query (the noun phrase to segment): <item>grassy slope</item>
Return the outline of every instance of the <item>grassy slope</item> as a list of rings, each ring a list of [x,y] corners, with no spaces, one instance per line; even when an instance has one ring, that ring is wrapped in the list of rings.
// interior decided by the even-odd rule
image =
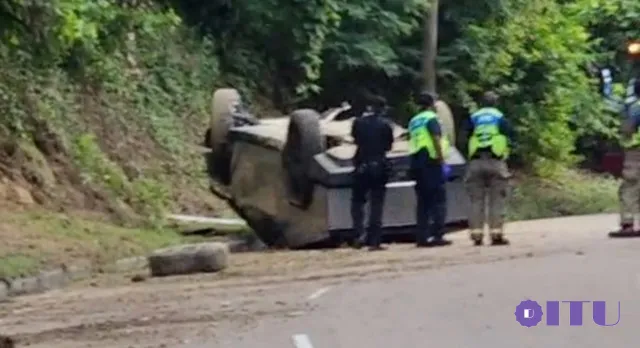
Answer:
[[[80,262],[90,261],[97,265],[104,265],[128,256],[144,254],[153,249],[184,242],[186,239],[174,231],[166,229],[123,228],[95,218],[72,216],[36,210],[32,210],[25,212],[0,212],[0,237],[3,241],[0,247],[0,278],[32,274],[41,269],[63,264],[70,265]]]

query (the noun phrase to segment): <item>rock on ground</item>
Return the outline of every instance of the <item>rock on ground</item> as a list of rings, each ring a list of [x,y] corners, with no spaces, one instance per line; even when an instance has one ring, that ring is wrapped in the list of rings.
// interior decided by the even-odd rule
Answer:
[[[184,245],[157,250],[152,253],[148,258],[149,266],[153,277],[186,274],[209,272],[216,272],[226,268],[228,264],[229,247],[224,243],[214,243],[204,243]]]

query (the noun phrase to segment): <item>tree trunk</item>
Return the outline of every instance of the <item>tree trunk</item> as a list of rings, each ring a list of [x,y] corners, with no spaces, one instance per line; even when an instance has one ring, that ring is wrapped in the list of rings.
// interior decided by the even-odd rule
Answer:
[[[427,9],[427,15],[425,16],[423,44],[423,65],[424,87],[427,91],[434,93],[436,92],[436,63],[438,40],[438,16],[439,0],[429,0],[430,5]]]

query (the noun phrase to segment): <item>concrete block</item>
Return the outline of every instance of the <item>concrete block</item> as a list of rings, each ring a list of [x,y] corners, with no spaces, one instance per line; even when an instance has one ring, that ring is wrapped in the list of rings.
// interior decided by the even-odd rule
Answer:
[[[10,283],[2,279],[0,279],[0,302],[2,302],[8,300],[9,296],[9,289]]]
[[[40,291],[47,291],[61,288],[65,286],[69,283],[69,278],[68,273],[64,270],[60,268],[56,270],[41,272],[39,276],[38,275]]]
[[[92,268],[90,262],[82,263],[66,267],[66,271],[67,275],[70,281],[75,281],[85,279],[90,277],[92,273]]]
[[[249,251],[249,246],[247,242],[243,240],[233,240],[225,242],[228,246],[231,253],[236,253]]]
[[[9,294],[11,296],[16,296],[32,294],[36,293],[40,291],[40,283],[38,277],[29,277],[25,278],[21,278],[15,279],[10,281]]]
[[[146,257],[132,257],[124,259],[118,260],[115,264],[115,268],[117,272],[128,272],[141,269],[148,267],[148,261]]]

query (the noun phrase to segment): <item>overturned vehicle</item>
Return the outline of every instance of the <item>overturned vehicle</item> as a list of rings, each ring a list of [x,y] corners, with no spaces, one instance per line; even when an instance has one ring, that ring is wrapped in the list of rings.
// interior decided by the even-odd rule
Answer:
[[[267,245],[280,247],[299,248],[334,242],[340,233],[352,228],[350,209],[351,159],[356,151],[350,135],[353,118],[344,117],[350,106],[346,104],[320,113],[311,109],[299,109],[284,117],[259,119],[247,112],[236,89],[220,89],[214,92],[210,127],[205,134],[205,144],[208,150],[205,156],[212,192],[225,199]],[[408,144],[405,129],[394,123],[395,142],[388,156],[393,166],[393,176],[389,182],[383,220],[386,235],[410,231],[416,222],[415,217],[416,198],[414,192],[415,182],[409,178]],[[465,160],[457,149],[453,149],[447,161],[452,166],[452,175],[448,187],[448,224],[467,221],[468,200],[462,184]],[[454,144],[455,131],[452,115],[446,104],[439,102],[438,113],[445,129]]]

